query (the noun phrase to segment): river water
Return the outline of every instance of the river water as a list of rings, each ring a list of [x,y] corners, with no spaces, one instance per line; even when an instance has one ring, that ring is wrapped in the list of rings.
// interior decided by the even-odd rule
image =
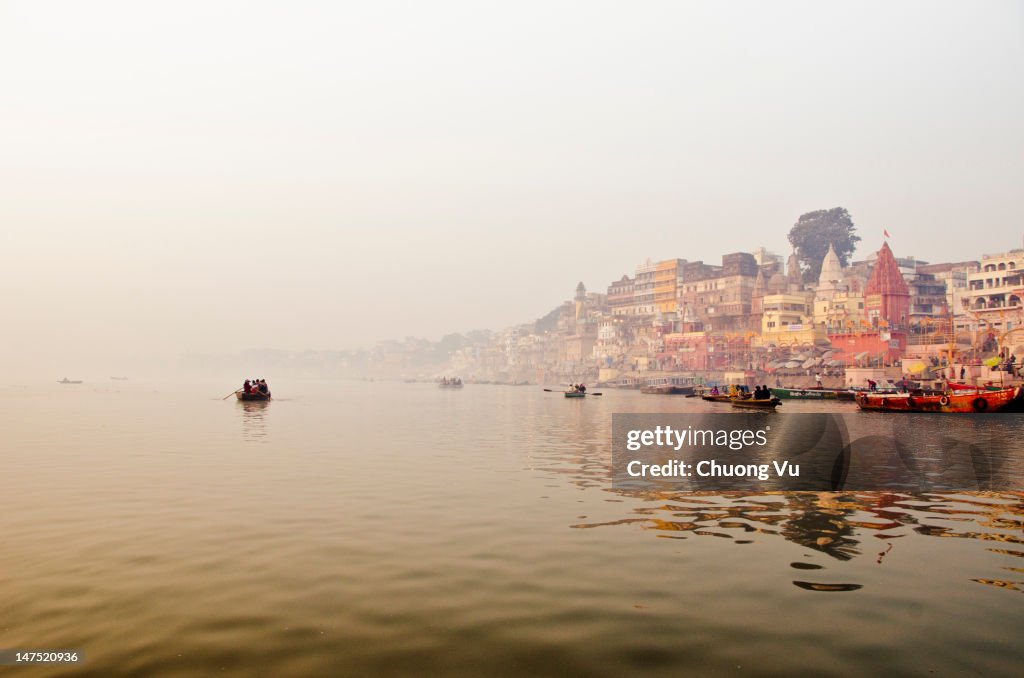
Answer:
[[[85,664],[74,668],[38,667],[18,675],[193,675],[199,672],[269,675],[584,675],[595,676],[713,674],[947,674],[1018,675],[1024,654],[1024,493],[629,494],[613,490],[609,476],[612,413],[696,411],[721,407],[695,399],[615,391],[575,401],[532,387],[469,385],[460,390],[390,382],[273,382],[277,400],[265,404],[218,400],[232,385],[205,383],[146,386],[132,382],[87,382],[79,386],[0,386],[0,648],[74,648],[85,652]],[[853,404],[788,402],[775,417],[803,411],[855,411]],[[936,416],[936,431],[956,425],[955,418]]]

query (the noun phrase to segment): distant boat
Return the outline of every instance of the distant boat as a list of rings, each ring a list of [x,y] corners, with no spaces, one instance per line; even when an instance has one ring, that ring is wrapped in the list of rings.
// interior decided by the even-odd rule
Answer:
[[[564,397],[569,398],[584,398],[587,394],[583,392],[575,391],[568,391],[564,393]]]
[[[239,390],[234,393],[239,401],[267,401],[271,400],[271,394],[266,394],[255,392],[246,393],[242,390]]]
[[[671,395],[690,395],[694,393],[694,387],[691,380],[675,377],[662,377],[649,379],[641,389],[641,393],[648,394]]]
[[[111,376],[110,379],[113,380],[124,381],[128,380],[128,377],[124,377],[124,376],[119,377]]]
[[[56,383],[63,384],[80,384],[84,383],[80,380],[68,380],[66,377]]]
[[[439,382],[438,386],[441,388],[462,388],[464,384],[460,381],[458,382]]]

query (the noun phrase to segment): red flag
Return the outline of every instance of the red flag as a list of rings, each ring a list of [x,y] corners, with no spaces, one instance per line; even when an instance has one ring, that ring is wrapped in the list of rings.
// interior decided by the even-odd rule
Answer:
[[[891,237],[887,230],[885,229],[883,229],[884,237],[889,238],[887,237]]]

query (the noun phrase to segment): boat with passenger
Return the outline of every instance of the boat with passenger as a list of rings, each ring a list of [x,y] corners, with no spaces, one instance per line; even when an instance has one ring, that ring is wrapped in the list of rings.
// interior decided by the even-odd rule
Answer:
[[[461,379],[462,378],[454,377],[450,379],[446,377],[437,383],[440,388],[463,388],[463,383]]]
[[[768,398],[758,398],[734,399],[731,403],[733,407],[748,409],[769,410],[774,411],[776,407],[781,404],[781,399],[774,397]]]
[[[268,384],[264,379],[246,379],[241,389],[235,391],[234,393],[238,401],[268,401],[272,399]]]
[[[252,392],[246,393],[241,390],[235,391],[236,398],[240,401],[268,401],[272,399],[271,395],[268,393]]]

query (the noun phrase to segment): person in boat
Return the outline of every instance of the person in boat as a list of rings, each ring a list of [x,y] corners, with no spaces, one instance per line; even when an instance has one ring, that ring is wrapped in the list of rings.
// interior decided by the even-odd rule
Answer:
[[[960,369],[959,377],[961,382],[965,379],[966,369],[965,371],[965,366],[962,365]]]
[[[252,392],[252,387],[249,379],[244,380],[243,389],[244,394],[248,394]]]
[[[877,382],[871,379],[867,379],[868,386],[870,391],[877,391]]]
[[[258,389],[260,393],[266,395],[268,391],[267,385],[264,379],[260,378],[258,385]]]
[[[820,373],[815,374],[816,384],[816,388],[818,389],[822,389],[823,385],[822,378]]]
[[[710,395],[716,395],[714,396],[720,395],[719,389],[718,388],[716,384],[715,386],[713,386],[710,392]]]

